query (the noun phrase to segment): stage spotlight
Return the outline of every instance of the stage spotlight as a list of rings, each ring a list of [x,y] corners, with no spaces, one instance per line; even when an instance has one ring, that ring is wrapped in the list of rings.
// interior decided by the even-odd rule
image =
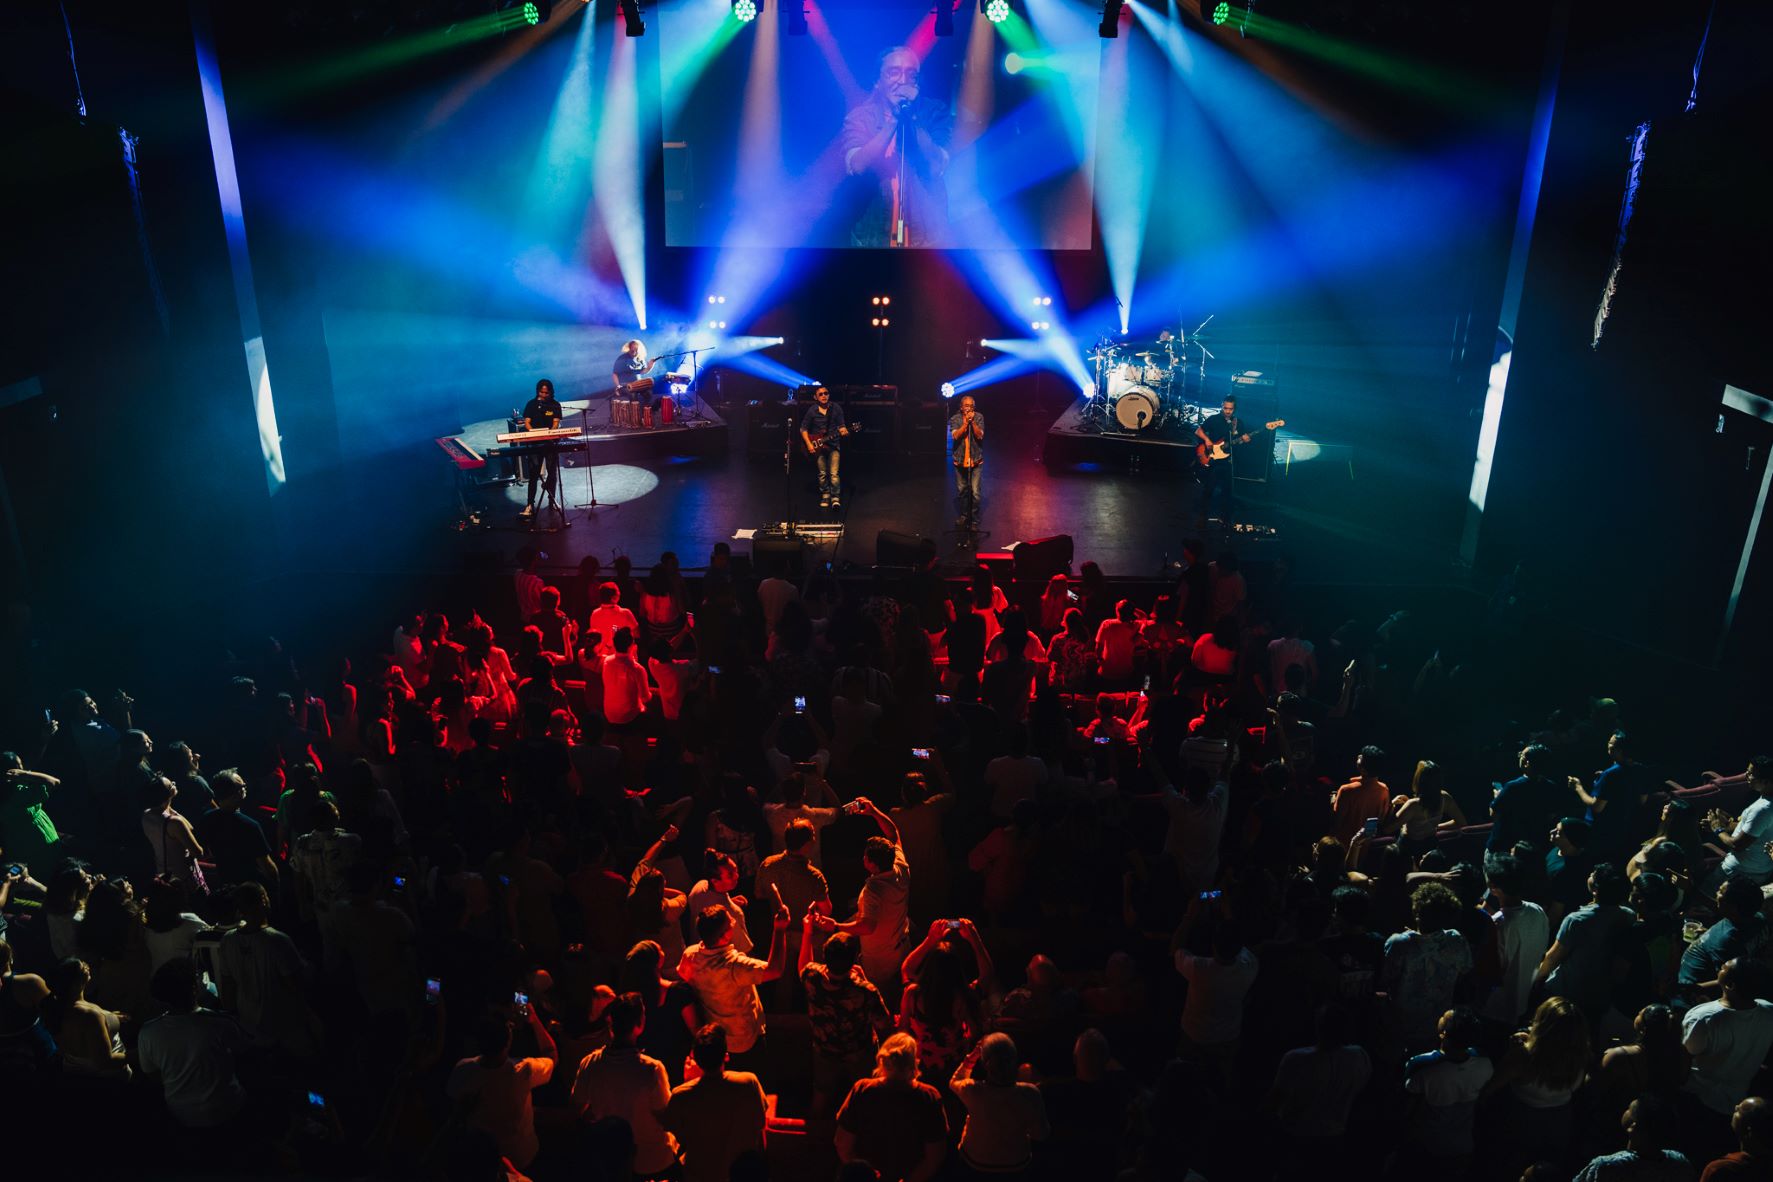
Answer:
[[[1000,23],[1007,19],[1010,13],[1010,7],[1007,0],[981,0],[981,10],[988,20],[995,24]]]
[[[1105,0],[1099,30],[1099,37],[1107,39],[1118,38],[1119,25],[1124,6],[1124,0]]]
[[[706,323],[708,328],[718,330],[724,330],[728,327],[728,323],[723,320],[710,320]]]
[[[934,35],[938,37],[951,37],[954,32],[954,12],[955,0],[936,0],[934,24]]]
[[[803,0],[777,0],[780,6],[779,13],[785,27],[785,33],[790,36],[805,36],[809,32]]]
[[[945,400],[952,400],[956,395],[956,388],[952,382],[944,382],[940,387],[940,391],[941,397]]]
[[[646,26],[641,14],[639,0],[618,0],[619,8],[624,20],[624,32],[627,37],[638,37],[644,35],[646,31]]]
[[[1031,326],[1032,330],[1038,332],[1044,332],[1050,330],[1051,326],[1050,322],[1044,321],[1032,321]]]
[[[1221,26],[1226,23],[1230,15],[1230,4],[1225,0],[1220,0],[1211,11],[1212,24]]]
[[[754,20],[757,15],[757,6],[754,0],[732,0],[732,8],[734,16],[742,23],[748,23]]]
[[[541,19],[540,10],[535,2],[531,0],[522,6],[522,15],[525,22],[529,25],[534,26],[539,24]]]
[[[725,295],[710,295],[706,297],[708,303],[712,305],[717,304],[723,304],[727,302]]]

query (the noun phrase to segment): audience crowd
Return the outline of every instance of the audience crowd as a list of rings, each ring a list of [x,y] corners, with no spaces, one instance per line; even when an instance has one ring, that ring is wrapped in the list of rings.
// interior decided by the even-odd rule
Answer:
[[[887,582],[759,577],[719,547],[695,580],[668,554],[641,579],[624,559],[548,583],[532,550],[507,589],[464,622],[432,610],[399,621],[374,650],[300,664],[271,639],[218,663],[190,700],[69,689],[8,735],[0,797],[0,1087],[18,1161],[32,1144],[66,1170],[575,1180],[1286,1179],[1773,1179],[1773,1123],[1760,1074],[1773,1040],[1766,886],[1773,877],[1773,759],[1678,790],[1641,757],[1655,717],[1570,684],[1577,707],[1538,721],[1513,718],[1506,697],[1516,638],[1503,609],[1451,624],[1402,613],[1314,628],[1311,597],[1195,546],[1151,597],[1120,592],[1093,563],[1030,588],[983,567],[955,578],[926,549],[916,570]]]

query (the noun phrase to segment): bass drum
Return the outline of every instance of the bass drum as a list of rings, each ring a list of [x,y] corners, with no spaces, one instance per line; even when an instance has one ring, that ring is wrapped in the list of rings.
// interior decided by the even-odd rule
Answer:
[[[1150,428],[1156,420],[1160,401],[1156,392],[1147,387],[1134,385],[1123,390],[1114,404],[1113,412],[1116,421],[1122,429],[1129,431],[1140,431]]]

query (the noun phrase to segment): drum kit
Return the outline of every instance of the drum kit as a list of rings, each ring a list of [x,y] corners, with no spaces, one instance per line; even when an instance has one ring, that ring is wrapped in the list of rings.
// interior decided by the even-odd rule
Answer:
[[[1178,336],[1165,329],[1150,348],[1136,352],[1113,337],[1100,338],[1089,357],[1096,367],[1096,395],[1090,398],[1084,410],[1086,421],[1094,420],[1101,430],[1129,433],[1155,431],[1173,424],[1191,432],[1206,415],[1189,395],[1199,389],[1206,358],[1213,356],[1201,341],[1198,327],[1193,334]]]

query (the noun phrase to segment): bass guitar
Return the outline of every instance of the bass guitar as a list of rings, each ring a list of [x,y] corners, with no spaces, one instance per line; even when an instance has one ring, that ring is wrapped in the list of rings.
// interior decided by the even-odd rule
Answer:
[[[808,438],[811,443],[803,443],[807,454],[815,456],[831,445],[835,440],[861,433],[863,428],[859,422],[838,428],[835,432],[830,432],[814,435],[809,433]]]
[[[1262,428],[1215,443],[1201,442],[1196,444],[1195,451],[1198,462],[1204,468],[1216,463],[1230,459],[1232,446],[1248,443],[1255,435],[1265,431],[1271,432],[1285,425],[1285,420],[1278,419],[1266,423]]]

